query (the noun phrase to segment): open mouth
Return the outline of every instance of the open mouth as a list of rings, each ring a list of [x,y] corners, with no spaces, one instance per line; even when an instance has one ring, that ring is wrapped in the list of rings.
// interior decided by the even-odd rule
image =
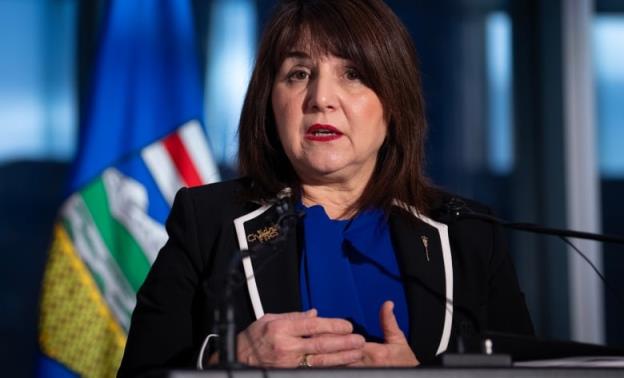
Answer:
[[[306,134],[306,138],[310,140],[317,141],[327,141],[336,139],[344,135],[338,129],[331,125],[314,124],[307,129]]]
[[[320,136],[321,135],[336,135],[337,133],[333,131],[327,130],[317,130],[313,132],[312,131],[312,135]]]

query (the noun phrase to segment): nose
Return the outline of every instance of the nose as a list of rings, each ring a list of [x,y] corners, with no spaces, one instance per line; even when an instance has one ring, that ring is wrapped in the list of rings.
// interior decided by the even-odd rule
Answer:
[[[330,74],[319,72],[316,77],[310,80],[308,88],[308,98],[307,102],[308,104],[307,108],[313,112],[323,112],[335,110],[338,106],[338,99],[337,86]]]

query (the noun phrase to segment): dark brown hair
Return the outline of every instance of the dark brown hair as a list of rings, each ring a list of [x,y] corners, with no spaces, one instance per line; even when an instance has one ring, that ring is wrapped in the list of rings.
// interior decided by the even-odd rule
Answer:
[[[410,37],[401,21],[382,0],[291,0],[281,1],[263,33],[256,62],[242,110],[239,131],[239,160],[241,173],[251,178],[254,184],[253,195],[257,200],[269,199],[286,186],[298,191],[299,181],[281,145],[277,132],[271,102],[271,91],[277,72],[287,53],[303,42],[314,55],[330,54],[353,61],[366,83],[380,98],[388,124],[387,137],[379,152],[376,167],[368,184],[352,210],[379,208],[389,211],[395,199],[416,207],[420,212],[428,213],[430,187],[423,173],[426,123],[420,75],[415,51]]]

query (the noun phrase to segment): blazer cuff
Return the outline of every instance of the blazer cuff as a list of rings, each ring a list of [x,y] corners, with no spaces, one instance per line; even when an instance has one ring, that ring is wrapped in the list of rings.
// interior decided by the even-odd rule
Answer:
[[[198,370],[203,370],[206,365],[208,360],[212,354],[217,350],[217,346],[216,342],[218,341],[219,336],[216,334],[208,334],[203,343],[198,356],[196,366]]]

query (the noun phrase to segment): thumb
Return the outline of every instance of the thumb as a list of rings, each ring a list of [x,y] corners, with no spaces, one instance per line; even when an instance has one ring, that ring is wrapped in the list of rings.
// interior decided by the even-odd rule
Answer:
[[[399,327],[395,316],[393,312],[394,307],[394,303],[391,301],[385,301],[380,310],[380,322],[381,328],[383,332],[385,341],[388,344],[406,344],[407,342],[405,336]]]

